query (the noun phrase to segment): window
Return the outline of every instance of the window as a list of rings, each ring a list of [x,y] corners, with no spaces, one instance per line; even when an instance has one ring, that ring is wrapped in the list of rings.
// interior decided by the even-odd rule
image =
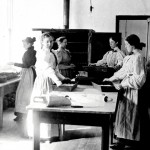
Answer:
[[[22,56],[24,52],[22,41],[25,37],[30,36],[35,36],[35,33],[31,30],[34,28],[58,28],[58,29],[63,27],[63,1],[59,0],[38,0],[40,1],[34,0],[0,0],[0,46],[1,44],[0,53],[1,58],[0,61],[0,66],[4,65],[5,64],[9,61],[21,62],[22,60]]]

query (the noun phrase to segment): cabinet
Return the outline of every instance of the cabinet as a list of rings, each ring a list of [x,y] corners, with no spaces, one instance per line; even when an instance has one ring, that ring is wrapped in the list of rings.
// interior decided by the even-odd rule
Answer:
[[[121,38],[121,33],[117,33],[101,32],[95,32],[94,30],[86,29],[33,29],[33,31],[35,31],[48,32],[52,34],[54,36],[55,40],[59,37],[62,36],[66,36],[66,37],[68,41],[67,49],[69,49],[71,53],[72,57],[72,63],[74,63],[77,67],[78,70],[83,70],[82,66],[86,66],[91,62],[96,62],[101,59],[106,52],[110,50],[109,42],[109,38],[114,35],[117,36],[118,36],[119,42],[119,46],[120,48]],[[54,49],[58,49],[57,44],[55,41],[53,48]]]
[[[33,29],[33,31],[41,31],[42,33],[44,32],[48,32],[52,34],[54,36],[55,40],[59,37],[62,36],[66,36],[68,42],[67,47],[68,50],[70,50],[72,57],[72,63],[75,64],[79,71],[80,70],[82,69],[82,66],[84,66],[88,65],[89,55],[89,35],[91,32],[95,32],[93,30],[83,29]],[[58,49],[57,44],[55,41],[53,48],[54,49]]]

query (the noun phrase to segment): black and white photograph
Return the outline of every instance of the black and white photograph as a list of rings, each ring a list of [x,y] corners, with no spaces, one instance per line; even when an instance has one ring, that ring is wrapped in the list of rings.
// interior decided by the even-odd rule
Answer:
[[[150,0],[0,0],[0,149],[3,150],[150,150],[150,101],[149,95],[150,89]]]

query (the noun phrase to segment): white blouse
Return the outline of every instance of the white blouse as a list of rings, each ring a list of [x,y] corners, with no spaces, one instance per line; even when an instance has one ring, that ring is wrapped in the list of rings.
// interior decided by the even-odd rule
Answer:
[[[107,67],[113,67],[114,68],[116,66],[122,66],[123,62],[123,58],[126,56],[124,54],[117,46],[114,50],[113,52],[113,50],[109,51],[105,54],[101,60],[97,61],[96,66],[99,66],[105,64],[109,66]]]
[[[144,62],[144,58],[141,53],[139,49],[137,52],[131,55],[126,56],[123,61],[123,65],[121,69],[114,73],[114,74],[111,78],[111,79],[116,80],[121,80],[121,84],[123,88],[128,87],[136,89],[140,89],[145,82],[146,81],[146,77],[144,64],[145,66]]]
[[[51,53],[49,49],[42,49],[38,51],[37,50],[36,58],[37,58],[35,66],[36,68],[37,76],[42,75],[46,77],[50,77],[58,86],[62,84],[61,82],[65,77],[62,75],[60,73],[58,69],[57,62],[55,61],[57,61],[55,57],[56,56],[56,52],[54,50],[50,50],[52,51]]]

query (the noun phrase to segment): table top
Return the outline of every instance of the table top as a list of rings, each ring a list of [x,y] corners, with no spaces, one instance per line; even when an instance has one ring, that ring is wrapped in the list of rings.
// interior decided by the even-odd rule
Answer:
[[[2,87],[13,83],[18,82],[20,81],[20,77],[16,77],[16,78],[8,80],[8,81],[4,83],[0,83],[0,87]]]
[[[102,93],[98,90],[93,88],[93,86],[85,85],[78,85],[78,86],[74,91],[70,92],[61,90],[55,91],[55,93],[69,96],[71,99],[71,101],[76,101],[76,103],[80,103],[83,107],[84,108],[74,108],[70,106],[54,107],[47,107],[44,105],[38,103],[36,104],[32,104],[28,106],[27,105],[27,109],[30,109],[38,111],[57,112],[80,113],[86,113],[105,114],[110,114],[115,112],[116,104],[118,93],[119,92],[104,92]],[[113,99],[111,100],[113,101],[105,102],[102,95],[104,95],[104,94],[109,97]]]

